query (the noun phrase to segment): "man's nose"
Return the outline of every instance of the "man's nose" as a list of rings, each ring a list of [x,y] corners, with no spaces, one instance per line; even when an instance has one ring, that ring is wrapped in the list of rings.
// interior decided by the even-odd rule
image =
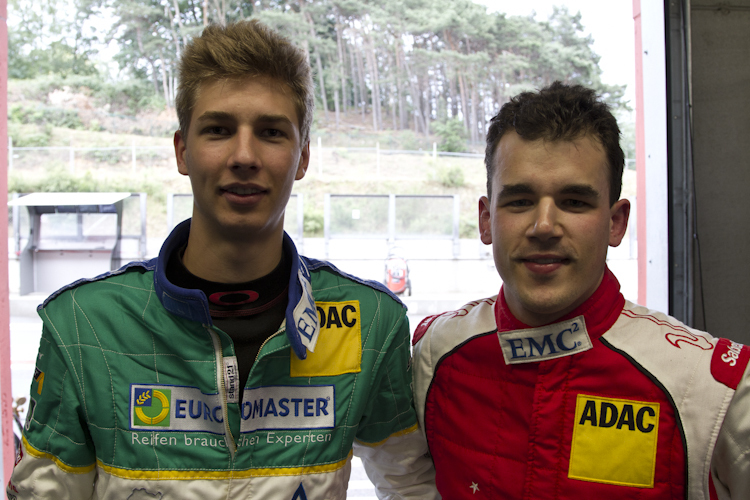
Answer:
[[[236,134],[232,143],[232,148],[230,156],[228,159],[228,167],[233,168],[244,169],[260,167],[257,151],[257,141],[251,131],[241,129]]]
[[[557,238],[562,236],[562,229],[560,225],[559,215],[559,210],[554,201],[555,200],[540,200],[534,212],[534,219],[527,233],[527,236],[542,240],[546,240],[552,238]]]

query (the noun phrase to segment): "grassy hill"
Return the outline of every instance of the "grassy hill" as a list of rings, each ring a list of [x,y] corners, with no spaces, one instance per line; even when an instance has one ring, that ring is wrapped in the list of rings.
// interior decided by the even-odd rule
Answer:
[[[9,91],[9,133],[15,146],[9,178],[9,192],[59,191],[123,191],[148,193],[148,236],[158,238],[166,236],[166,199],[168,193],[190,193],[189,180],[177,172],[171,139],[177,123],[173,110],[158,110],[131,116],[114,113],[97,105],[96,99],[81,93],[58,90],[44,94],[30,94],[11,84]],[[485,172],[482,157],[433,156],[432,147],[437,138],[417,134],[412,131],[373,131],[367,115],[353,114],[343,117],[337,127],[332,112],[325,117],[318,112],[312,133],[310,166],[307,176],[295,185],[294,192],[303,193],[305,202],[305,236],[322,237],[324,194],[458,194],[461,201],[461,237],[476,237],[477,200],[485,191]],[[635,196],[634,170],[626,172],[623,196]],[[467,151],[482,154],[484,144],[467,145]],[[56,149],[36,150],[22,149],[42,146]],[[70,147],[74,148],[72,161]]]

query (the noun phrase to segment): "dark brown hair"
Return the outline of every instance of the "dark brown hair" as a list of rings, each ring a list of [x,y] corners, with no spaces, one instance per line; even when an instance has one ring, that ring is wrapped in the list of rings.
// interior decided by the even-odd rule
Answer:
[[[491,186],[495,163],[495,152],[502,137],[506,132],[515,131],[521,138],[531,141],[541,139],[547,141],[572,141],[583,136],[589,136],[597,140],[604,149],[610,171],[610,206],[620,198],[624,163],[624,155],[619,143],[620,131],[616,120],[607,104],[600,100],[593,90],[579,85],[570,86],[557,81],[537,92],[524,92],[514,97],[502,106],[498,114],[491,120],[486,139],[485,164],[487,172],[487,194],[491,198]]]

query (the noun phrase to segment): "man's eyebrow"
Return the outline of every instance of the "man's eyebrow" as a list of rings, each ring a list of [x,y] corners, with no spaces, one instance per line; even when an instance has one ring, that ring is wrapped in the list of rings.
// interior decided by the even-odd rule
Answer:
[[[598,198],[600,195],[599,191],[592,186],[587,184],[574,184],[566,186],[560,190],[561,194],[574,195],[591,198]]]
[[[565,186],[560,189],[559,193],[566,195],[575,195],[590,198],[596,198],[600,196],[600,192],[590,185],[586,184],[571,184]],[[499,194],[499,199],[521,195],[529,195],[534,194],[534,190],[530,184],[522,183],[514,184],[505,185]]]
[[[195,120],[198,121],[221,120],[232,120],[233,116],[229,113],[221,111],[206,111]]]
[[[220,121],[229,120],[233,121],[237,119],[230,113],[222,111],[206,111],[196,119],[199,121],[206,121],[215,120]],[[264,114],[257,117],[256,121],[264,123],[274,123],[283,122],[292,124],[292,121],[286,115],[280,114]]]
[[[533,194],[534,191],[530,185],[523,183],[515,184],[504,185],[498,196],[500,198],[512,197],[512,196]]]
[[[257,117],[257,121],[267,123],[285,122],[291,124],[293,123],[291,119],[287,116],[282,114],[275,115],[271,114],[265,114]]]

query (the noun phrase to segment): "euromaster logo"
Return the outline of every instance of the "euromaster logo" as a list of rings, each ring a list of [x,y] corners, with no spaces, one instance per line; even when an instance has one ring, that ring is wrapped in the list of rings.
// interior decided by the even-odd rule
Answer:
[[[196,387],[132,384],[130,392],[130,430],[159,430],[205,432],[220,434],[224,434],[223,417],[221,399],[218,394],[204,394]]]
[[[161,427],[169,427],[170,422],[171,390],[163,388],[158,389],[154,388],[140,388],[134,390],[133,419],[136,426]]]

